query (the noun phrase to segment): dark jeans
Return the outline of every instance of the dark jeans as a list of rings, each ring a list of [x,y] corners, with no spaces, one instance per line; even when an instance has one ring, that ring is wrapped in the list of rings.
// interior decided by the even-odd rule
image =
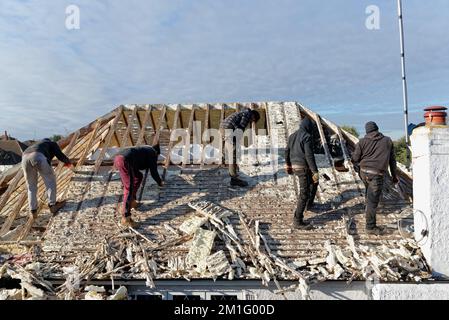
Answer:
[[[384,181],[384,176],[380,175],[368,174],[362,171],[361,170],[360,176],[365,185],[366,197],[366,229],[373,229],[376,225],[376,210],[378,206],[379,202],[381,198]]]
[[[115,168],[119,171],[124,190],[123,195],[122,215],[125,217],[131,216],[131,206],[132,200],[136,200],[137,190],[138,190],[143,179],[142,173],[138,170],[134,170],[130,168],[127,162],[123,156],[120,155],[115,157],[114,162]]]
[[[294,217],[297,222],[302,222],[304,217],[304,212],[308,206],[312,205],[314,201],[317,192],[318,184],[313,183],[312,176],[312,172],[308,169],[294,169],[293,173],[298,177],[300,189],[300,193],[297,206]]]

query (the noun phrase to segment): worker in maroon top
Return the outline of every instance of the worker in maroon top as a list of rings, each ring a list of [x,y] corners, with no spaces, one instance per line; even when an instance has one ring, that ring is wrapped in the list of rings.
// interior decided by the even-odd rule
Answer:
[[[119,171],[124,190],[123,195],[122,217],[121,224],[126,227],[135,227],[136,223],[131,219],[131,209],[137,208],[139,205],[136,198],[137,192],[143,180],[143,176],[140,170],[149,170],[152,177],[161,188],[163,186],[163,182],[157,170],[157,161],[160,154],[160,149],[159,145],[151,147],[151,146],[132,147],[121,150],[114,158],[114,166]]]

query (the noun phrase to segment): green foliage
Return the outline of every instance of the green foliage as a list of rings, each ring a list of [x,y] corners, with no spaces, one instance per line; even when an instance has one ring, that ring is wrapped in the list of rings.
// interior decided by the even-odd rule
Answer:
[[[344,130],[348,132],[358,138],[359,137],[359,133],[355,127],[354,126],[344,125],[344,126],[340,127]]]
[[[49,139],[55,142],[58,142],[61,138],[62,140],[62,136],[57,134],[54,135],[49,138]]]
[[[409,161],[407,159],[407,146],[405,137],[403,137],[398,140],[394,141],[395,156],[397,161],[405,165],[409,165]]]

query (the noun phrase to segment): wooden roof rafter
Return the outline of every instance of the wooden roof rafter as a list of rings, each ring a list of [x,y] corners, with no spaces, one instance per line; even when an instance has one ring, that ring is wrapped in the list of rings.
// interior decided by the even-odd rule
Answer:
[[[186,130],[186,139],[188,139],[190,140],[193,128],[194,121],[195,117],[195,113],[196,109],[198,106],[196,105],[192,105],[192,108],[190,112],[189,119],[189,123],[188,127]],[[187,164],[190,160],[188,159],[190,154],[190,150],[188,150],[183,152],[183,162],[182,167],[185,168]],[[192,146],[192,142],[188,144],[189,149],[190,149],[190,146]]]
[[[142,123],[141,124],[141,128],[139,133],[138,138],[135,145],[138,146],[142,145],[143,142],[145,142],[145,144],[148,144],[145,133],[146,133],[146,129],[150,120],[152,123],[152,118],[151,114],[153,107],[150,105],[148,105],[145,111],[144,119]],[[152,124],[153,130],[155,129],[155,128]]]
[[[136,119],[138,108],[139,107],[135,106],[134,107],[129,118],[129,120],[127,120],[126,114],[122,109],[123,117],[127,123],[126,129],[124,133],[123,134],[120,145],[122,147],[126,147],[128,144],[128,137],[131,144],[132,145],[134,145],[134,143],[132,135],[132,128]]]
[[[170,164],[171,160],[171,153],[174,142],[173,140],[172,142],[172,134],[170,136],[170,140],[165,158],[165,160],[163,172],[162,179],[165,180],[166,174],[166,172]],[[176,109],[171,130],[171,133],[174,133],[177,129],[178,127],[178,123],[179,123],[181,119],[180,120],[181,105],[177,105]]]

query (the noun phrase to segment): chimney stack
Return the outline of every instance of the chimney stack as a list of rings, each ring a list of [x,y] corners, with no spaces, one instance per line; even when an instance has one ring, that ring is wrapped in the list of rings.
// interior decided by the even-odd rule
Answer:
[[[434,107],[429,107],[423,110],[426,111],[426,112],[424,116],[426,125],[446,125],[446,121],[447,113],[445,112],[447,109],[446,107],[438,106],[432,106]]]
[[[446,124],[446,107],[430,107],[425,109],[425,115],[426,125],[416,128],[413,132],[411,138],[413,174],[414,209],[415,237],[422,249],[424,255],[435,277],[449,278],[449,128]]]

